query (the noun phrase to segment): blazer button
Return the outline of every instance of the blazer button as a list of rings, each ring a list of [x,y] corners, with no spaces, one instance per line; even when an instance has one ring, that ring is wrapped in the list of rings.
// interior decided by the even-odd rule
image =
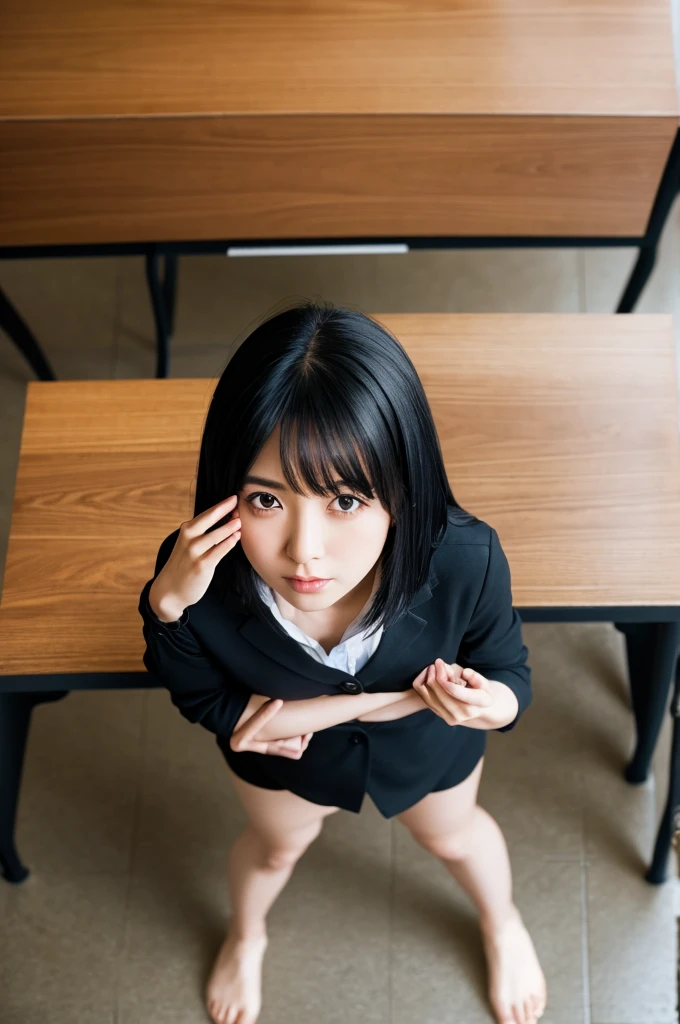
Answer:
[[[362,736],[359,734],[354,734],[351,738],[351,742],[354,744],[360,744],[362,741]]]
[[[346,693],[355,694],[363,692],[363,687],[361,683],[352,679],[347,679],[340,684],[340,688]]]

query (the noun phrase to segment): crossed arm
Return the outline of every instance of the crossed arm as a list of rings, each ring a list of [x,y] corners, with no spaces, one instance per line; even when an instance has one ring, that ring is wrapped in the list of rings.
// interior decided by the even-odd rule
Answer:
[[[386,721],[409,715],[428,707],[418,693],[412,689],[407,691],[337,695],[322,695],[308,699],[284,702],[275,717],[265,722],[257,734],[258,740],[269,741],[293,738],[310,733],[314,733],[341,723],[357,720],[366,721]],[[271,698],[254,693],[235,727],[234,733]]]
[[[490,680],[469,669],[466,681],[462,681],[460,665],[447,666],[439,659],[436,673],[428,666],[417,676],[411,689],[394,693],[365,693],[358,695],[326,695],[299,701],[283,701],[275,715],[264,717],[256,735],[258,741],[277,741],[302,737],[347,721],[387,721],[413,714],[428,707],[450,723],[478,729],[495,729],[506,725],[515,718],[518,708],[518,699],[509,686],[496,680]],[[261,708],[269,702],[269,698],[256,694],[251,697],[235,728],[234,734]]]

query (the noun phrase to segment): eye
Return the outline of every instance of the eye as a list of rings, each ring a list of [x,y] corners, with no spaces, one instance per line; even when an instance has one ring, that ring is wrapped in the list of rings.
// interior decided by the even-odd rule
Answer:
[[[246,500],[250,503],[254,510],[259,512],[271,510],[277,506],[266,504],[263,506],[254,504],[254,500],[258,498],[263,498],[266,502],[272,499],[277,502],[275,496],[266,492],[257,492],[248,496]]]
[[[352,509],[342,508],[339,509],[342,515],[349,516],[356,515],[366,503],[362,501],[354,495],[346,493],[342,493],[333,500],[343,503],[344,502],[356,502],[358,506]]]
[[[273,510],[277,507],[281,508],[280,504],[275,496],[267,492],[255,492],[247,497],[247,500],[255,512],[261,513],[265,513]],[[366,503],[354,495],[347,493],[343,493],[336,496],[332,501],[343,503],[356,503],[354,508],[346,508],[341,507],[335,510],[342,516],[348,518],[356,515],[360,512],[361,508],[366,506]],[[255,504],[256,499],[260,500],[263,504]],[[277,501],[278,505],[269,503]]]

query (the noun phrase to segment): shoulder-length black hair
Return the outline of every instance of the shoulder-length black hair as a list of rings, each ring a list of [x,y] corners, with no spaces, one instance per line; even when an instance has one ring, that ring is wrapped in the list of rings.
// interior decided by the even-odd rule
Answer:
[[[395,522],[390,526],[381,557],[381,580],[361,623],[361,629],[391,625],[407,611],[412,599],[428,577],[432,554],[443,538],[449,521],[456,525],[478,521],[455,502],[447,477],[437,433],[422,384],[403,346],[385,327],[364,313],[325,302],[307,301],[272,316],[255,328],[235,351],[216,385],[206,417],[200,450],[195,497],[194,517],[242,489],[244,479],[275,427],[280,424],[280,459],[286,482],[297,494],[337,495],[336,476],[368,499],[376,496]],[[214,579],[219,588],[237,592],[245,608],[261,615],[265,607],[257,591],[255,571],[238,543],[218,564]]]

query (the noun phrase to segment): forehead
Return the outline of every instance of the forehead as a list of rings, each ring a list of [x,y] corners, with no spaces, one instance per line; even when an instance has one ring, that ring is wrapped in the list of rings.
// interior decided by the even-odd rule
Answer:
[[[266,465],[273,467],[280,467],[280,427],[278,423],[274,430],[262,448],[252,466],[260,468],[260,467]]]

